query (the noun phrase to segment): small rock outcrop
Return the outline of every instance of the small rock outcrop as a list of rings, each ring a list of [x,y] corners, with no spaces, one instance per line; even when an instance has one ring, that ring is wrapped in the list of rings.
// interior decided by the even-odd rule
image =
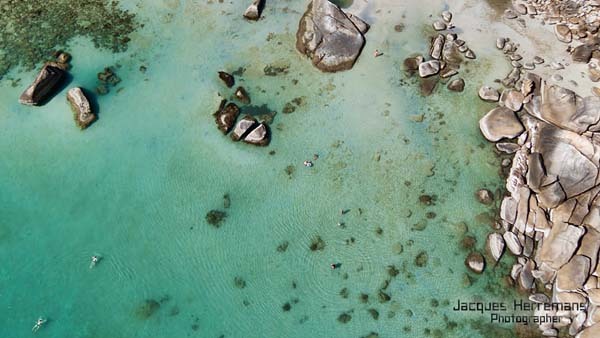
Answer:
[[[243,15],[246,19],[255,21],[259,19],[261,13],[264,6],[264,0],[254,0],[251,4],[246,10]]]
[[[90,103],[88,99],[85,95],[83,91],[80,87],[76,87],[70,89],[67,93],[67,99],[69,103],[74,114],[74,118],[75,122],[80,129],[85,129],[96,120],[96,115],[92,111]]]
[[[45,64],[33,82],[21,95],[19,99],[19,103],[26,105],[39,105],[43,103],[46,98],[54,92],[65,76],[65,70],[49,64]]]
[[[314,66],[325,72],[336,72],[351,69],[359,56],[365,43],[364,35],[370,27],[363,20],[351,14],[347,14],[336,5],[327,0],[313,0],[300,20],[296,38],[296,47],[298,51],[311,59]]]
[[[492,142],[496,142],[504,138],[512,139],[513,138],[520,135],[525,129],[513,111],[505,107],[497,107],[488,112],[479,122],[481,132],[485,138]]]
[[[235,82],[234,76],[228,73],[223,71],[219,71],[218,74],[219,77],[228,88],[232,88],[234,86]]]
[[[261,122],[258,126],[248,133],[246,137],[242,140],[247,143],[259,146],[267,146],[270,142],[270,131],[267,125]]]
[[[257,126],[257,122],[256,119],[249,115],[246,115],[239,121],[233,130],[231,134],[231,140],[238,141],[248,134],[251,130]]]
[[[221,104],[220,108],[215,114],[215,121],[219,130],[225,134],[229,133],[233,127],[240,113],[239,107],[233,102],[227,103],[224,99]]]

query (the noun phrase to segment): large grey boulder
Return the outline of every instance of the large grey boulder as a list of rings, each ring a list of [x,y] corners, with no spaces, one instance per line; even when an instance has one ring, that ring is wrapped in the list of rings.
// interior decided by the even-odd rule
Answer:
[[[369,27],[363,20],[353,15],[344,13],[338,6],[326,0],[313,0],[300,20],[296,38],[296,47],[299,52],[309,57],[315,67],[325,72],[334,72],[351,69],[360,54],[365,43],[364,35]]]
[[[254,0],[244,13],[243,15],[246,19],[253,20],[258,20],[262,11],[262,9],[264,5],[264,0]]]
[[[493,142],[499,141],[503,138],[507,138],[511,139],[521,134],[525,129],[513,111],[505,107],[497,107],[488,112],[479,122],[480,129],[485,138]]]
[[[259,146],[267,146],[270,142],[270,132],[268,127],[265,123],[261,123],[244,137],[243,141],[247,143]]]
[[[47,64],[43,66],[43,67],[33,82],[21,95],[19,99],[19,103],[26,105],[40,105],[58,86],[64,77],[65,75],[65,71],[57,67]]]
[[[239,107],[235,104],[231,102],[226,104],[222,100],[221,106],[218,111],[214,114],[216,123],[219,130],[220,130],[225,134],[229,133],[233,127],[240,113]]]
[[[70,89],[67,93],[67,99],[70,104],[71,108],[74,113],[74,118],[77,125],[80,129],[85,129],[92,123],[96,120],[96,115],[92,113],[91,105],[88,99],[81,88],[76,87]]]
[[[257,124],[256,119],[249,115],[246,115],[237,123],[230,136],[233,141],[238,141],[251,131]]]

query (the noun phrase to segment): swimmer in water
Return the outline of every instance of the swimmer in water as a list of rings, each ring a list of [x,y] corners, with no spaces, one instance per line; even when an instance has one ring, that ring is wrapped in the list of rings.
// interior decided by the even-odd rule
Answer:
[[[41,328],[43,324],[45,324],[47,320],[41,317],[39,317],[36,322],[32,329],[32,332],[36,332]]]

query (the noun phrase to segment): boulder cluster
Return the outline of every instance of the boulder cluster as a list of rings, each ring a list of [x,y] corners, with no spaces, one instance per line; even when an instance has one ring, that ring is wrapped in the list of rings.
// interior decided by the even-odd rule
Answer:
[[[511,280],[522,290],[531,294],[531,301],[545,303],[586,303],[588,310],[574,311],[538,310],[536,314],[562,317],[559,324],[546,323],[539,325],[545,336],[556,337],[559,329],[566,326],[571,336],[581,332],[581,337],[600,337],[600,292],[598,256],[600,247],[600,115],[600,97],[582,97],[567,89],[548,84],[538,75],[526,72],[514,85],[503,90],[502,94],[487,85],[479,90],[480,97],[487,101],[498,101],[498,106],[487,113],[480,121],[480,129],[485,138],[495,143],[499,151],[514,155],[506,183],[508,194],[501,202],[499,232],[489,234],[487,245],[488,251],[495,261],[499,260],[506,248],[518,258],[511,271]]]
[[[544,24],[553,25],[553,30],[557,39],[561,42],[568,44],[567,50],[570,54],[574,63],[588,63],[588,76],[594,82],[600,81],[600,38],[599,34],[600,26],[600,1],[595,0],[587,1],[570,1],[528,0],[514,3],[512,7],[505,11],[504,16],[510,19],[516,19],[524,26],[526,21],[518,16],[528,16],[532,18],[538,18]],[[554,63],[550,66],[554,69],[561,69],[565,66],[558,63]],[[592,92],[600,97],[600,87],[593,87]],[[531,70],[531,64],[526,63],[524,67]],[[556,74],[555,81],[562,78]]]
[[[366,41],[364,35],[369,30],[369,25],[357,16],[346,13],[338,6],[327,0],[312,0],[300,21],[296,37],[296,47],[298,51],[311,59],[314,66],[325,72],[335,72],[351,69],[360,54]]]
[[[452,13],[448,11],[444,11],[441,15],[441,19],[434,22],[432,27],[439,32],[446,31],[446,34],[439,33],[438,35],[430,38],[429,61],[421,55],[412,56],[404,60],[404,68],[408,75],[412,75],[418,73],[421,79],[421,91],[424,96],[430,95],[440,81],[447,82],[447,88],[452,91],[461,92],[464,90],[465,82],[463,78],[451,78],[458,74],[461,64],[465,58],[470,59],[476,59],[475,53],[469,48],[464,40],[460,39],[457,34],[452,31],[455,26],[451,23],[452,17]]]
[[[238,121],[241,110],[239,106],[233,102],[229,102],[225,99],[222,99],[218,110],[213,114],[217,127],[225,136],[231,132],[230,136],[232,140],[237,142],[241,140],[246,143],[261,146],[266,146],[270,143],[271,133],[267,121],[259,121],[254,117],[250,115],[245,115]],[[235,91],[233,95],[235,99],[244,104],[248,105],[251,101],[250,97],[246,90],[240,86]],[[218,74],[223,83],[229,88],[233,87],[235,82],[234,76],[221,70]]]
[[[70,55],[64,52],[55,53],[56,61],[49,61],[45,63],[33,82],[20,96],[19,101],[23,105],[38,106],[44,104],[55,95],[60,88],[68,74]],[[92,111],[90,103],[83,90],[78,87],[70,89],[67,93],[67,99],[74,113],[74,118],[76,125],[83,129],[87,128],[90,124],[96,120],[96,116]]]

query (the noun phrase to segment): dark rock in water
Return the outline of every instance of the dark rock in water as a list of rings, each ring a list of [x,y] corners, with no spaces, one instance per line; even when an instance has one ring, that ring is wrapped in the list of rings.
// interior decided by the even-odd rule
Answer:
[[[349,290],[346,288],[342,288],[344,289],[340,290],[340,296],[345,299],[348,298],[349,294]]]
[[[311,242],[310,249],[311,251],[315,251],[319,250],[320,251],[324,250],[324,249],[326,245],[324,241],[320,236],[316,236]]]
[[[98,80],[103,83],[109,84],[114,86],[121,82],[121,80],[114,71],[111,67],[105,67],[103,71],[98,73],[97,76]]]
[[[80,129],[86,129],[89,125],[95,121],[96,115],[92,113],[91,106],[89,101],[80,87],[76,87],[71,89],[67,93],[67,99],[70,104],[71,108],[74,113],[74,118],[77,125]]]
[[[390,301],[391,299],[391,297],[386,293],[382,290],[379,290],[378,294],[378,298],[380,303],[384,303]]]
[[[277,252],[281,252],[282,253],[286,251],[289,245],[289,243],[288,241],[284,241],[279,245],[277,247]]]
[[[344,324],[349,322],[352,318],[350,314],[346,313],[343,313],[339,315],[337,319],[338,321],[339,322]]]
[[[51,95],[54,90],[56,90],[61,81],[64,77],[65,73],[62,69],[46,64],[41,70],[34,81],[21,95],[19,99],[19,103],[26,105],[40,105],[47,97]]]
[[[228,88],[230,88],[234,86],[235,82],[233,75],[223,71],[219,71],[218,74],[219,78],[223,81]]]
[[[245,280],[241,277],[238,276],[234,278],[234,284],[236,287],[237,288],[241,289],[245,288],[246,284]]]
[[[360,338],[379,338],[379,334],[375,332],[371,332],[367,335]]]
[[[268,76],[276,76],[280,74],[287,74],[290,67],[289,63],[288,65],[279,66],[268,64],[263,70],[264,74]]]
[[[109,91],[109,89],[107,85],[105,84],[101,84],[96,87],[96,93],[100,95],[106,95]]]
[[[258,125],[257,121],[251,115],[246,115],[239,121],[233,130],[230,136],[233,141],[238,141],[243,138],[252,130]]]
[[[421,78],[420,81],[420,85],[421,95],[426,96],[428,96],[432,94],[439,80],[439,77],[435,76],[436,77],[431,77]]]
[[[247,143],[259,146],[267,146],[270,142],[270,132],[268,127],[265,123],[261,123],[246,135],[243,140],[246,144]]]
[[[215,113],[215,122],[217,123],[218,129],[222,131],[226,135],[233,127],[240,113],[240,111],[237,105],[230,102],[221,109]],[[220,105],[223,106],[223,100]]]
[[[231,206],[231,202],[229,194],[224,194],[223,198],[224,206],[225,209],[229,208]]]
[[[393,265],[391,265],[387,267],[387,271],[390,276],[390,277],[394,277],[398,275],[399,274],[399,270]]]
[[[243,15],[246,19],[253,20],[258,20],[263,9],[264,5],[264,0],[253,0],[252,4],[247,8]]]
[[[455,79],[449,82],[448,86],[447,87],[449,90],[457,92],[462,92],[464,89],[465,83],[463,79],[461,78],[457,79]]]
[[[411,76],[417,73],[418,73],[419,67],[419,66],[424,60],[423,56],[419,55],[416,56],[407,58],[406,58],[403,63],[403,68],[405,72],[408,76]]]
[[[137,316],[143,319],[146,319],[152,316],[160,307],[160,303],[157,301],[153,299],[148,299],[150,300],[145,300],[143,304],[137,308],[136,313]]]
[[[250,104],[251,102],[250,96],[244,88],[240,86],[240,87],[237,88],[234,95],[239,101],[245,104]]]
[[[287,312],[291,310],[291,304],[288,302],[287,302],[282,306],[282,310],[285,312]]]
[[[343,12],[339,7],[327,0],[313,0],[300,20],[296,38],[296,47],[298,51],[312,59],[313,65],[322,71],[333,72],[350,69],[360,54],[365,43],[364,35],[370,26],[358,17]]]
[[[415,258],[415,265],[419,267],[423,267],[427,265],[428,261],[428,256],[427,252],[423,251],[421,251]]]
[[[214,226],[218,229],[221,225],[221,224],[225,219],[227,215],[225,212],[217,210],[210,210],[206,215],[206,220],[209,224]]]
[[[371,309],[368,309],[369,314],[373,317],[374,320],[378,320],[379,316],[379,312],[375,309],[373,308],[369,308]]]
[[[362,303],[366,303],[368,302],[368,298],[369,298],[368,294],[362,293],[361,293],[359,297],[360,302]]]

